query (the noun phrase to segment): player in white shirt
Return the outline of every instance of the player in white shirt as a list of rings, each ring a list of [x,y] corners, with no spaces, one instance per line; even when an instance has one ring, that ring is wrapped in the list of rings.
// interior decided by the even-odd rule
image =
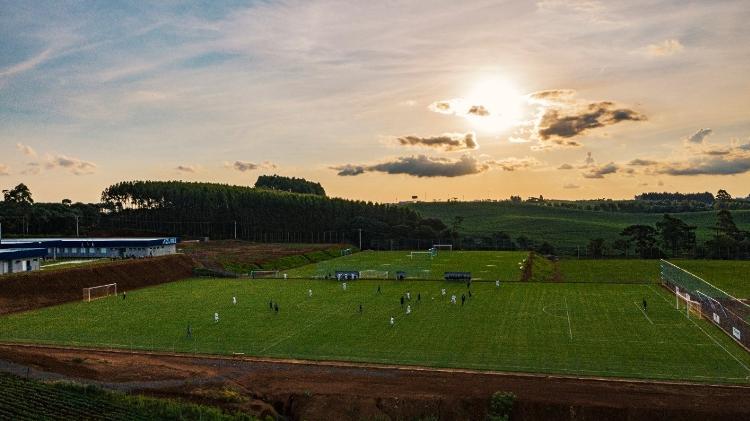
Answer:
[[[214,319],[215,323],[218,323],[219,321],[219,316],[218,312],[215,312],[214,315]]]

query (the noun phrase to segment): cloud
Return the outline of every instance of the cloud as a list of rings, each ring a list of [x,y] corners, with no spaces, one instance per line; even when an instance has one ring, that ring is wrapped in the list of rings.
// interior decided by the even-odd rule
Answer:
[[[607,175],[616,173],[621,168],[613,162],[609,163],[601,166],[591,168],[591,169],[583,174],[583,178],[596,179],[600,179]]]
[[[699,144],[703,143],[704,139],[713,133],[713,130],[709,128],[704,128],[698,130],[694,133],[685,139],[690,143]]]
[[[41,169],[41,164],[37,162],[29,162],[27,163],[26,164],[27,168],[21,172],[21,174],[28,175],[35,175],[40,173]]]
[[[541,163],[535,158],[531,157],[517,158],[513,157],[509,157],[501,160],[494,160],[486,161],[485,164],[495,167],[499,168],[505,171],[514,171],[520,169],[524,169],[541,165]]]
[[[175,169],[178,171],[188,173],[193,173],[197,172],[198,168],[196,166],[192,165],[178,165]]]
[[[575,90],[569,89],[554,89],[552,90],[548,90],[538,91],[527,95],[527,100],[532,103],[548,104],[553,103],[570,103],[575,94]]]
[[[704,159],[687,161],[688,162],[673,162],[661,164],[654,172],[658,174],[663,174],[675,176],[715,175],[734,175],[746,173],[750,171],[750,155],[743,155],[739,156],[717,156]]]
[[[63,168],[68,170],[75,175],[81,175],[92,174],[95,170],[97,166],[94,163],[76,158],[62,155],[47,156],[47,160],[45,163],[45,168],[50,169],[59,168]]]
[[[628,165],[633,166],[652,166],[658,164],[658,162],[653,160],[639,159],[634,159],[629,162]]]
[[[406,136],[397,138],[397,142],[406,146],[423,146],[441,149],[448,151],[469,150],[478,149],[479,146],[476,140],[476,136],[474,132],[469,132],[464,134],[460,133],[448,133],[438,136],[423,137],[415,136]]]
[[[588,152],[584,162],[585,164],[585,166],[590,166],[594,164],[595,162],[595,161],[592,155],[592,152]]]
[[[277,165],[268,161],[264,161],[263,163],[259,164],[254,163],[245,161],[240,161],[238,160],[231,164],[225,163],[225,167],[230,167],[236,170],[241,172],[245,172],[254,170],[259,169],[276,169]]]
[[[576,189],[580,188],[580,186],[575,184],[569,183],[568,184],[564,184],[563,187],[565,189]]]
[[[645,116],[631,109],[616,107],[614,103],[607,101],[589,103],[587,106],[573,110],[564,110],[557,108],[547,109],[542,115],[538,127],[538,134],[541,140],[553,140],[556,144],[575,146],[579,144],[577,142],[566,140],[580,135],[589,130],[615,124],[624,121],[639,121],[646,120]]]
[[[574,168],[574,166],[570,164],[564,163],[557,168],[560,170],[570,170]]]
[[[656,57],[671,56],[680,53],[684,50],[684,47],[678,39],[668,39],[659,43],[651,44],[646,47],[646,52],[650,55]]]
[[[37,153],[36,152],[31,146],[22,144],[17,142],[16,147],[16,148],[24,154],[24,155],[33,157],[37,157]]]
[[[390,174],[403,174],[418,177],[457,177],[481,173],[490,168],[489,164],[480,162],[470,155],[465,155],[456,160],[429,157],[425,155],[417,155],[419,156],[401,157],[389,161],[372,165],[357,165],[347,164],[330,168],[337,171],[339,176],[354,176],[369,172],[378,172]]]
[[[6,176],[10,174],[10,167],[4,164],[0,164],[0,176]]]
[[[52,49],[48,49],[29,59],[24,61],[8,67],[0,71],[0,78],[7,77],[30,70],[36,67],[40,64],[47,60],[52,52]]]
[[[488,110],[482,105],[473,105],[468,109],[467,114],[479,116],[489,116],[490,114]]]
[[[471,104],[466,102],[466,100],[458,98],[447,100],[442,100],[431,103],[428,107],[429,110],[440,114],[453,115],[465,117],[469,116],[484,117],[490,116],[491,111],[481,104]]]

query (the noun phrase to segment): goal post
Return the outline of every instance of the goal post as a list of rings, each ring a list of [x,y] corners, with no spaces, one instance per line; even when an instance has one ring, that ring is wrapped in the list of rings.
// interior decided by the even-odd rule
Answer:
[[[83,288],[83,300],[87,302],[112,295],[117,295],[117,283],[108,284],[91,287]]]
[[[250,277],[254,279],[261,278],[279,278],[280,271],[276,270],[252,270],[250,273]]]
[[[408,257],[412,259],[417,258],[427,258],[431,259],[433,258],[435,254],[431,251],[411,251]]]
[[[680,291],[679,287],[675,288],[676,305],[676,309],[679,310],[684,307],[685,311],[685,315],[689,318],[691,313],[698,318],[702,318],[703,314],[702,313],[701,304],[699,301],[692,299],[688,292]]]
[[[444,250],[453,251],[453,245],[451,244],[434,244],[432,247],[433,249],[438,250]]]

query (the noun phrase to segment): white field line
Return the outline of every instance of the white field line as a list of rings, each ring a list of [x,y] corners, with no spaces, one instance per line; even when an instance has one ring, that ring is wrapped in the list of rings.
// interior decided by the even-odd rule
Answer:
[[[572,328],[568,306],[566,297],[564,295],[564,301],[566,309],[566,312],[569,329],[569,333],[571,341],[572,341],[573,337],[572,332]]]
[[[743,368],[750,374],[750,368],[746,365],[733,354],[719,342],[692,319],[688,319],[702,332],[730,356]],[[649,287],[658,295],[665,300],[671,309],[671,302],[658,292],[649,285]],[[681,314],[683,313],[679,310],[673,309]]]
[[[649,317],[642,307],[640,306],[639,306],[637,302],[633,301],[634,305],[639,309],[649,322],[653,325],[654,323]]]

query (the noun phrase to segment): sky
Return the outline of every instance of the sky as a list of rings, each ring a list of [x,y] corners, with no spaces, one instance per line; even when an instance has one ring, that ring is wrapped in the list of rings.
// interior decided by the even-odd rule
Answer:
[[[180,180],[252,185],[259,174],[275,174],[319,180],[331,196],[386,202],[405,200],[504,199],[514,195],[567,199],[628,198],[645,191],[715,192],[722,187],[737,197],[750,194],[750,4],[746,1],[608,1],[586,0],[497,1],[204,1],[198,2],[0,1],[0,185],[4,190],[24,181],[38,201],[97,201],[104,187],[125,180]]]

